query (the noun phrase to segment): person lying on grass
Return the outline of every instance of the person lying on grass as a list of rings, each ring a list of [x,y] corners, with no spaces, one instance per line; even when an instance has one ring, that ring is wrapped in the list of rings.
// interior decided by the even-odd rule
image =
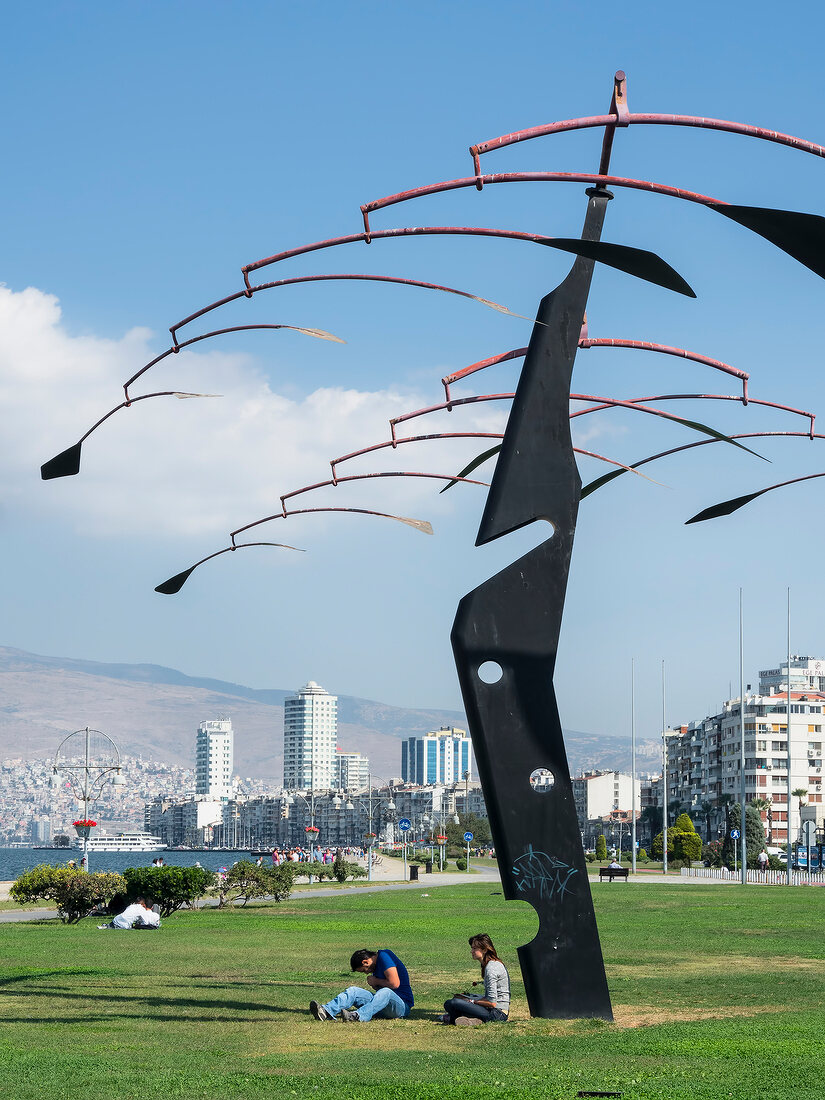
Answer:
[[[470,994],[459,994],[444,1003],[445,1013],[441,1018],[440,1023],[462,1026],[475,1026],[485,1022],[501,1022],[507,1020],[510,1006],[510,989],[507,969],[498,957],[492,941],[488,934],[478,934],[468,939],[472,957],[480,963],[485,988],[483,997],[475,997]]]
[[[140,930],[157,929],[161,926],[159,914],[154,912],[147,900],[143,897],[139,897],[121,913],[115,916],[109,924],[97,926],[101,929],[133,929]]]
[[[407,1018],[414,1003],[408,972],[402,961],[389,949],[370,950],[360,949],[353,954],[350,961],[352,971],[367,974],[367,982],[371,989],[354,986],[349,987],[333,999],[323,1005],[313,999],[308,1007],[315,1019],[321,1021],[332,1020],[338,1017],[345,1022],[366,1022],[376,1017],[386,1019]]]

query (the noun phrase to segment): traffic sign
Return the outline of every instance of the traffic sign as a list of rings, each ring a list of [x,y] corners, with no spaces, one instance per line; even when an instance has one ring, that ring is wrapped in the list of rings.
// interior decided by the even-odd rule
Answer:
[[[408,831],[411,827],[411,821],[406,818],[401,818],[398,823],[398,827],[400,831],[404,832]]]
[[[474,839],[474,835],[471,831],[464,832],[463,838],[465,842],[469,842]]]
[[[740,839],[741,835],[740,829],[736,828],[732,828],[730,834],[732,840],[736,840]]]
[[[816,836],[817,826],[815,821],[811,820],[807,820],[802,823],[802,831],[803,841],[806,846],[813,846],[816,842]]]

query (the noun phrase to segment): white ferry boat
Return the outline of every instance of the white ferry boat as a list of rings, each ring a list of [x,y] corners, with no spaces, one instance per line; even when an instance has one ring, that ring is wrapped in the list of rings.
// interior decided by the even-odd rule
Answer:
[[[145,832],[138,833],[122,833],[110,835],[91,835],[88,839],[88,851],[93,852],[151,852],[165,850],[168,846],[158,837]],[[76,836],[74,847],[82,850],[84,846],[82,838]]]

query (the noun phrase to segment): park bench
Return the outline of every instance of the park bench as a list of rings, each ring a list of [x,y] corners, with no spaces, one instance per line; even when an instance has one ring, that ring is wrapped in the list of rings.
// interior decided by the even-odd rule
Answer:
[[[599,869],[599,877],[600,883],[606,876],[611,883],[615,878],[628,880],[629,868],[624,867],[620,868],[603,867]]]

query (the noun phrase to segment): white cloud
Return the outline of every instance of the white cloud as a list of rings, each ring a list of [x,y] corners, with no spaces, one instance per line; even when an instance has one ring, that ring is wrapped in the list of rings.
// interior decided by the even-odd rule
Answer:
[[[0,500],[6,507],[67,518],[74,526],[99,535],[152,534],[156,536],[219,534],[278,510],[280,494],[330,477],[330,459],[389,437],[389,417],[439,401],[437,384],[427,395],[390,389],[367,391],[325,386],[298,400],[273,391],[261,366],[247,355],[223,351],[187,351],[164,361],[142,378],[134,393],[173,389],[225,395],[217,399],[185,401],[165,397],[139,402],[113,416],[84,443],[80,477],[41,482],[39,465],[76,441],[98,418],[123,399],[122,382],[163,349],[146,328],[134,328],[117,341],[93,335],[73,336],[63,326],[58,299],[32,287],[18,293],[0,286],[0,399],[4,411],[0,458],[4,472]],[[412,514],[426,500],[426,513],[449,508],[448,497],[437,499],[432,482],[386,479],[304,497],[292,507],[342,504]],[[469,440],[460,451],[441,443],[382,451],[341,468],[340,473],[410,469],[451,473],[487,443]],[[411,421],[402,434],[442,431],[501,430],[506,407],[479,405],[461,413]]]

